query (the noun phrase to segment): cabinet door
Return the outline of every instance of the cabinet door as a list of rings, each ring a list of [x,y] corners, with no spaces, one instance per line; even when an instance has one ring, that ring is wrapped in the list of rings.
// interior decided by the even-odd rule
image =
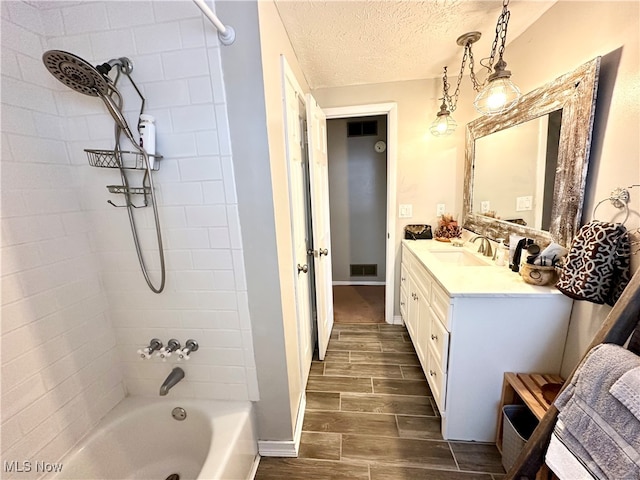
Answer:
[[[407,277],[409,284],[409,292],[407,300],[407,317],[406,326],[415,347],[415,344],[417,340],[417,329],[418,307],[417,301],[418,297],[416,291],[417,283],[411,275]]]
[[[449,347],[449,333],[432,310],[430,315],[431,319],[431,327],[428,340],[429,348],[435,359],[439,364],[442,371],[446,373],[447,371],[447,367]]]
[[[400,300],[400,311],[401,317],[406,326],[408,320],[407,316],[410,297],[410,291],[408,270],[406,264],[403,262],[401,265]]]
[[[428,382],[433,394],[433,397],[442,415],[445,411],[446,403],[447,374],[441,370],[439,363],[438,363],[430,352],[428,356],[428,363],[429,361],[428,369],[426,370]]]
[[[428,294],[420,284],[418,284],[416,290],[417,300],[416,298],[417,310],[418,310],[416,319],[417,329],[416,341],[413,343],[421,364],[425,371],[429,368],[428,361],[428,351],[429,337],[431,328],[430,323],[430,307],[428,301]]]

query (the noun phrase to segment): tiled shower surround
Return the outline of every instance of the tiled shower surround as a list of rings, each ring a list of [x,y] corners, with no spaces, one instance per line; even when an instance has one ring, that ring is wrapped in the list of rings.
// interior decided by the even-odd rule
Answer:
[[[201,348],[182,364],[187,377],[169,392],[171,396],[256,401],[258,396],[234,178],[218,41],[215,31],[191,1],[117,2],[2,2],[2,17],[2,460],[56,461],[109,410],[127,394],[153,396],[176,361],[139,360],[135,352],[155,336],[163,340],[196,338]],[[48,49],[66,50],[96,64],[125,55],[134,63],[133,78],[146,97],[146,112],[156,117],[158,153],[163,154],[159,171],[154,174],[167,267],[166,290],[158,296],[148,289],[141,274],[133,244],[126,209],[108,206],[107,199],[121,205],[123,198],[109,193],[104,186],[121,183],[117,170],[89,167],[83,148],[113,149],[113,123],[100,100],[69,90],[46,72],[40,57]],[[160,276],[151,207],[136,211],[145,257],[155,283]],[[124,95],[128,122],[135,128],[139,106],[136,94],[124,76],[117,84]]]

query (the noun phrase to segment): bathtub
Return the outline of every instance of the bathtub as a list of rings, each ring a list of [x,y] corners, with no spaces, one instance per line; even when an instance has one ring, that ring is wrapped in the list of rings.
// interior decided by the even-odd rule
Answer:
[[[145,479],[164,480],[186,480],[205,479],[244,480],[252,477],[257,459],[257,444],[252,416],[252,408],[250,402],[231,402],[200,400],[180,400],[127,397],[111,411],[81,443],[61,461],[63,465],[62,471],[49,478],[57,480],[69,479],[84,480],[95,479],[106,480]],[[186,418],[180,421],[173,418],[172,410],[180,406],[186,413]]]

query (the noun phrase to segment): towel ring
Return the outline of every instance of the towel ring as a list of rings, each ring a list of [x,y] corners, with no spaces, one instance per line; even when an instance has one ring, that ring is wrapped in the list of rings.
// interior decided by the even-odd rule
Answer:
[[[630,213],[628,204],[630,197],[628,190],[623,188],[616,188],[611,194],[608,198],[601,200],[594,208],[592,217],[596,221],[596,211],[599,206],[606,201],[610,201],[612,205],[616,208],[620,209],[624,208],[626,210],[626,214],[624,220],[620,223],[624,225],[628,219]]]

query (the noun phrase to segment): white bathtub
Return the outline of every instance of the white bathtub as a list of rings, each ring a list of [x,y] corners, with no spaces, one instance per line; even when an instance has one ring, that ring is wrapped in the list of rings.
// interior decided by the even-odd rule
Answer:
[[[199,400],[181,400],[128,397],[115,407],[77,447],[62,460],[63,467],[60,473],[50,478],[57,480],[67,479],[86,480],[92,479],[109,480],[164,480],[176,473],[181,480],[207,479],[244,480],[251,477],[257,453],[257,443],[252,418],[252,408],[250,402],[230,402]],[[182,407],[188,414],[183,421],[174,420],[172,410],[176,407]]]

